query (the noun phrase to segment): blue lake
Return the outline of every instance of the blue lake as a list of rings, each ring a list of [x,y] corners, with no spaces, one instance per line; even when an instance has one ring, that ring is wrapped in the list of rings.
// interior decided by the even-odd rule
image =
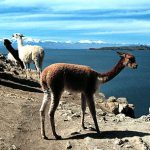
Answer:
[[[107,97],[111,96],[120,97],[125,97],[128,99],[129,103],[133,103],[135,106],[135,112],[136,116],[145,115],[143,114],[148,114],[148,109],[150,106],[150,56],[150,52],[148,51],[132,51],[128,53],[130,53],[134,54],[136,58],[136,60],[138,64],[138,69],[133,70],[129,68],[125,68],[120,74],[110,81],[100,87],[100,91],[104,93]],[[120,58],[119,57],[114,51],[101,51],[79,50],[60,50],[45,49],[46,55],[45,54],[44,66],[43,68],[53,63],[61,62],[87,65],[96,70],[100,72],[106,72],[111,70],[118,62]],[[7,51],[3,49],[2,53],[7,53]]]
[[[135,111],[136,116],[139,116],[144,114],[148,114],[148,109],[150,106],[150,65],[149,67],[150,61],[150,52],[148,51],[131,51],[132,54],[135,55],[137,63],[138,63],[138,69],[133,70],[129,68],[125,68],[120,74],[110,81],[100,87],[100,91],[104,93],[107,97],[111,96],[120,97],[126,97],[130,103],[134,103],[136,108]],[[44,63],[44,67],[45,67],[53,63],[60,62],[71,63],[87,65],[100,72],[106,72],[112,69],[118,62],[120,58],[119,57],[114,51],[101,51],[79,50],[50,50],[46,49],[46,54]]]

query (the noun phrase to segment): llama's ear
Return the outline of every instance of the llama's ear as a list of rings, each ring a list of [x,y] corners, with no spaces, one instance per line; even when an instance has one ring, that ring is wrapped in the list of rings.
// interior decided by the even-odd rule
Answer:
[[[22,34],[19,36],[24,37],[26,37]]]
[[[117,52],[117,54],[121,57],[125,57],[126,54],[122,52]]]

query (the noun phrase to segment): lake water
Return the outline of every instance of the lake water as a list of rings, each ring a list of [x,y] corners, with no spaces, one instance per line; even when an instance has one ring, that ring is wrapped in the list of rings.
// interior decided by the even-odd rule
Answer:
[[[138,69],[133,70],[129,68],[125,68],[122,72],[113,79],[107,83],[101,86],[100,91],[104,93],[108,99],[109,96],[121,97],[125,97],[128,99],[129,103],[133,103],[135,106],[135,112],[136,116],[145,115],[143,114],[148,114],[148,109],[150,106],[150,56],[150,52],[148,51],[132,51],[128,53],[130,53],[134,54],[136,58],[136,60],[138,64]],[[114,51],[101,51],[79,50],[59,50],[45,49],[46,55],[45,54],[44,66],[43,68],[53,63],[61,62],[78,64],[87,65],[96,70],[100,72],[106,72],[111,70],[118,62],[120,58],[119,57]],[[7,53],[6,49],[1,53]]]
[[[129,103],[134,103],[136,108],[135,111],[136,116],[139,116],[144,114],[148,114],[148,109],[150,106],[150,56],[150,52],[148,51],[132,51],[128,53],[130,53],[134,54],[136,58],[136,60],[138,64],[138,69],[133,70],[129,68],[125,68],[122,72],[113,79],[100,87],[100,91],[104,93],[107,97],[111,96],[120,97],[125,97],[128,99]],[[114,51],[101,51],[79,50],[50,50],[46,49],[46,54],[44,62],[44,67],[45,67],[53,63],[60,62],[71,63],[87,65],[100,72],[106,72],[112,69],[118,62],[120,58],[119,57]]]

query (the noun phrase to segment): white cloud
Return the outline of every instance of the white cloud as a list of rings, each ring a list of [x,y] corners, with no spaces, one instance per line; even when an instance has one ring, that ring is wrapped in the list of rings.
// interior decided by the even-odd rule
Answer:
[[[96,40],[79,40],[78,43],[85,44],[83,43],[89,44],[93,44],[91,43],[96,44],[102,44],[107,42],[105,42],[100,40],[94,41]]]
[[[77,41],[80,39],[102,39],[103,35],[116,34],[135,34],[150,33],[150,21],[148,17],[150,13],[149,9],[150,1],[146,0],[121,0],[123,1],[115,0],[54,0],[56,1],[48,0],[43,1],[39,0],[26,0],[21,3],[20,0],[3,0],[0,4],[1,9],[0,20],[0,32],[2,37],[11,36],[12,32],[20,32],[25,33],[33,37],[37,38],[48,39],[61,40],[69,43],[72,41],[67,41],[68,39]],[[22,14],[20,8],[14,11],[15,7],[26,7],[26,8]],[[85,42],[89,43],[94,41],[89,40],[82,40],[79,42]],[[101,41],[95,41],[96,43],[100,43],[104,41]],[[26,13],[26,12],[30,6],[28,14]],[[73,11],[75,10],[82,10],[80,11]],[[104,40],[108,40],[105,37]],[[140,37],[136,37],[137,39]]]
[[[93,43],[89,40],[81,40],[77,42],[80,43],[89,43],[87,44]]]
[[[70,40],[68,40],[66,41],[64,42],[68,44],[74,43]]]
[[[26,0],[21,3],[20,0],[3,0],[5,1],[1,1],[1,5],[14,6],[28,7],[32,6],[36,6],[40,8],[41,7],[46,7],[51,8],[55,10],[72,10],[89,9],[98,9],[111,8],[116,9],[116,8],[120,9],[124,8],[131,8],[136,7],[136,8],[140,7],[144,7],[143,6],[148,8],[150,3],[150,1],[146,0],[121,0],[123,1],[115,0],[79,0],[54,0],[56,1],[48,0],[43,1],[39,0]]]
[[[42,5],[44,2],[40,0],[26,0],[22,2],[19,1],[21,0],[3,0],[1,3],[1,5],[7,6],[11,6],[14,7],[12,6],[18,7],[16,6],[20,7],[18,6],[24,7],[26,7],[39,6],[37,5],[41,6],[42,6]]]
[[[124,30],[113,31],[109,31],[95,32],[90,32],[83,34],[86,35],[103,35],[116,34],[150,34],[150,30],[144,30],[146,29],[142,30],[128,30],[122,31]]]

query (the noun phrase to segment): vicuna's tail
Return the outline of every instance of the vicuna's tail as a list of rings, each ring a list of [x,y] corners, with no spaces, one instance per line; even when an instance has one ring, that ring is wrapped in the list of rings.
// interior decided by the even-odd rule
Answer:
[[[48,91],[49,89],[48,85],[47,85],[45,72],[42,72],[41,76],[40,77],[40,84],[43,91]]]

